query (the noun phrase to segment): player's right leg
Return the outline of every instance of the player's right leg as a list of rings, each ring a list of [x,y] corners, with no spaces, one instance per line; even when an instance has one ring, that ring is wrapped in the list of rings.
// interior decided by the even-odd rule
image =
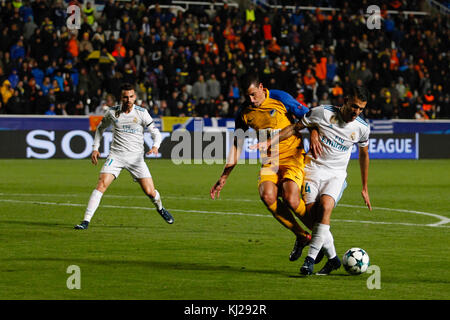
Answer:
[[[96,188],[94,190],[91,194],[85,213],[83,221],[79,224],[73,228],[81,230],[87,229],[89,224],[99,205],[102,197],[111,183],[114,181],[115,177],[112,173],[100,173]]]
[[[280,222],[285,227],[295,233],[296,239],[293,250],[291,251],[289,259],[293,261],[297,260],[300,256],[304,247],[309,244],[311,237],[299,224],[293,215],[290,209],[283,200],[278,199],[278,187],[273,181],[262,181],[259,186],[259,191],[261,199],[276,220]]]
[[[270,181],[263,181],[259,186],[259,191],[261,199],[268,209],[279,222],[288,229],[292,231],[296,236],[304,238],[308,233],[300,226],[286,204],[282,201],[278,199],[278,188],[276,184]]]
[[[320,202],[317,209],[321,218],[320,222],[316,223],[313,228],[312,237],[308,254],[302,267],[301,266],[300,272],[305,275],[309,275],[313,273],[313,268],[320,251],[321,251],[323,247],[325,253],[329,259],[334,258],[336,254],[330,230],[330,217],[335,204],[334,198],[328,195],[322,195],[320,198]],[[328,247],[331,243],[332,248]]]

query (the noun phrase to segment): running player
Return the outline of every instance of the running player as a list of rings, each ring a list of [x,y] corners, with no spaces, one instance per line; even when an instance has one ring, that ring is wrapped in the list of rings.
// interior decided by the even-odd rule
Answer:
[[[310,243],[311,235],[301,227],[292,212],[301,220],[305,214],[305,204],[300,195],[303,180],[304,152],[301,139],[295,135],[280,143],[279,149],[263,159],[258,181],[258,186],[260,198],[268,209],[279,222],[294,233],[296,237],[294,248],[289,257],[291,261],[297,260],[301,255],[303,248]],[[259,133],[265,132],[269,135],[273,134],[294,122],[294,117],[299,119],[310,110],[307,107],[297,101],[285,91],[265,89],[256,73],[246,75],[243,79],[241,86],[247,98],[247,104],[241,107],[235,120],[235,131],[242,130],[246,133],[250,126]],[[220,177],[210,190],[210,195],[212,199],[219,197],[221,191],[225,184],[228,177],[233,169],[237,164],[244,138],[235,134],[234,142],[229,154],[228,160]]]
[[[91,160],[94,165],[97,165],[100,153],[98,151],[104,130],[111,125],[113,126],[113,139],[108,157],[101,169],[97,186],[91,195],[85,212],[84,219],[80,224],[75,226],[75,229],[87,229],[90,222],[94,214],[100,203],[102,197],[109,186],[119,175],[122,169],[125,169],[131,173],[135,181],[138,181],[144,193],[148,196],[155,206],[159,214],[164,218],[167,223],[172,224],[174,220],[170,213],[163,206],[159,192],[155,189],[152,177],[148,168],[144,160],[144,131],[147,127],[153,139],[153,145],[147,154],[157,154],[161,141],[161,135],[159,131],[155,126],[153,121],[147,110],[135,105],[136,96],[133,86],[129,84],[123,84],[121,88],[121,98],[122,104],[118,106],[110,108],[105,115],[97,129],[95,135]]]

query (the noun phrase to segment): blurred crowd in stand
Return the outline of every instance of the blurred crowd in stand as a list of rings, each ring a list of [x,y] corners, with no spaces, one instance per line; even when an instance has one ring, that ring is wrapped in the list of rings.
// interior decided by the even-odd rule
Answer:
[[[364,84],[369,89],[370,97],[364,116],[370,119],[430,119],[449,118],[449,67],[450,63],[448,16],[441,14],[418,15],[387,12],[404,10],[423,11],[425,1],[349,1],[263,1],[239,7],[229,4],[198,6],[191,5],[187,11],[165,8],[171,1],[91,1],[16,0],[0,2],[0,114],[102,115],[107,107],[118,103],[120,83],[129,82],[135,86],[138,104],[148,109],[152,116],[233,117],[244,99],[239,87],[239,77],[246,72],[258,72],[268,89],[283,89],[310,107],[325,104],[341,105],[346,88],[352,83]],[[374,4],[379,5],[381,18],[379,29],[365,9]],[[74,29],[76,10],[73,15],[66,13],[69,4],[80,7],[80,26]],[[306,10],[282,7],[300,5],[314,5],[338,10]],[[283,5],[277,9],[268,5]]]

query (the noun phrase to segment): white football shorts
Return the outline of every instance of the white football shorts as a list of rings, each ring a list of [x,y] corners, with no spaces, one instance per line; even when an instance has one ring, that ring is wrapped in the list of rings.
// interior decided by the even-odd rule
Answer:
[[[304,189],[304,199],[306,204],[307,204],[319,201],[321,195],[328,195],[332,197],[335,201],[335,207],[342,196],[344,191],[347,186],[346,179],[346,175],[336,175],[336,173],[331,171],[313,169],[309,170],[305,168]]]
[[[152,177],[148,168],[144,160],[143,155],[134,156],[130,156],[124,157],[113,154],[109,154],[100,172],[101,173],[109,173],[114,175],[116,180],[123,168],[130,172],[134,180],[139,179]]]

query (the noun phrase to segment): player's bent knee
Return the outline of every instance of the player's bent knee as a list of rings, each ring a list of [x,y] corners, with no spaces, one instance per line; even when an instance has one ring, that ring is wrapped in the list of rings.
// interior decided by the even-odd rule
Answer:
[[[283,199],[286,204],[293,210],[295,210],[299,207],[300,203],[300,199],[298,195],[297,196],[291,195],[287,195],[289,196],[283,196]]]
[[[144,191],[146,195],[152,198],[155,198],[156,196],[156,194],[155,189],[148,189],[150,190],[146,190]]]
[[[322,203],[321,205],[321,209],[323,210],[321,210],[324,215],[330,215],[334,208],[334,203],[330,203],[328,202],[326,203]]]
[[[96,188],[99,192],[104,193],[105,193],[108,187],[108,185],[105,181],[101,180],[99,180],[99,181]]]
[[[265,192],[260,195],[261,200],[263,201],[265,205],[269,207],[277,201],[277,195],[272,192]]]

